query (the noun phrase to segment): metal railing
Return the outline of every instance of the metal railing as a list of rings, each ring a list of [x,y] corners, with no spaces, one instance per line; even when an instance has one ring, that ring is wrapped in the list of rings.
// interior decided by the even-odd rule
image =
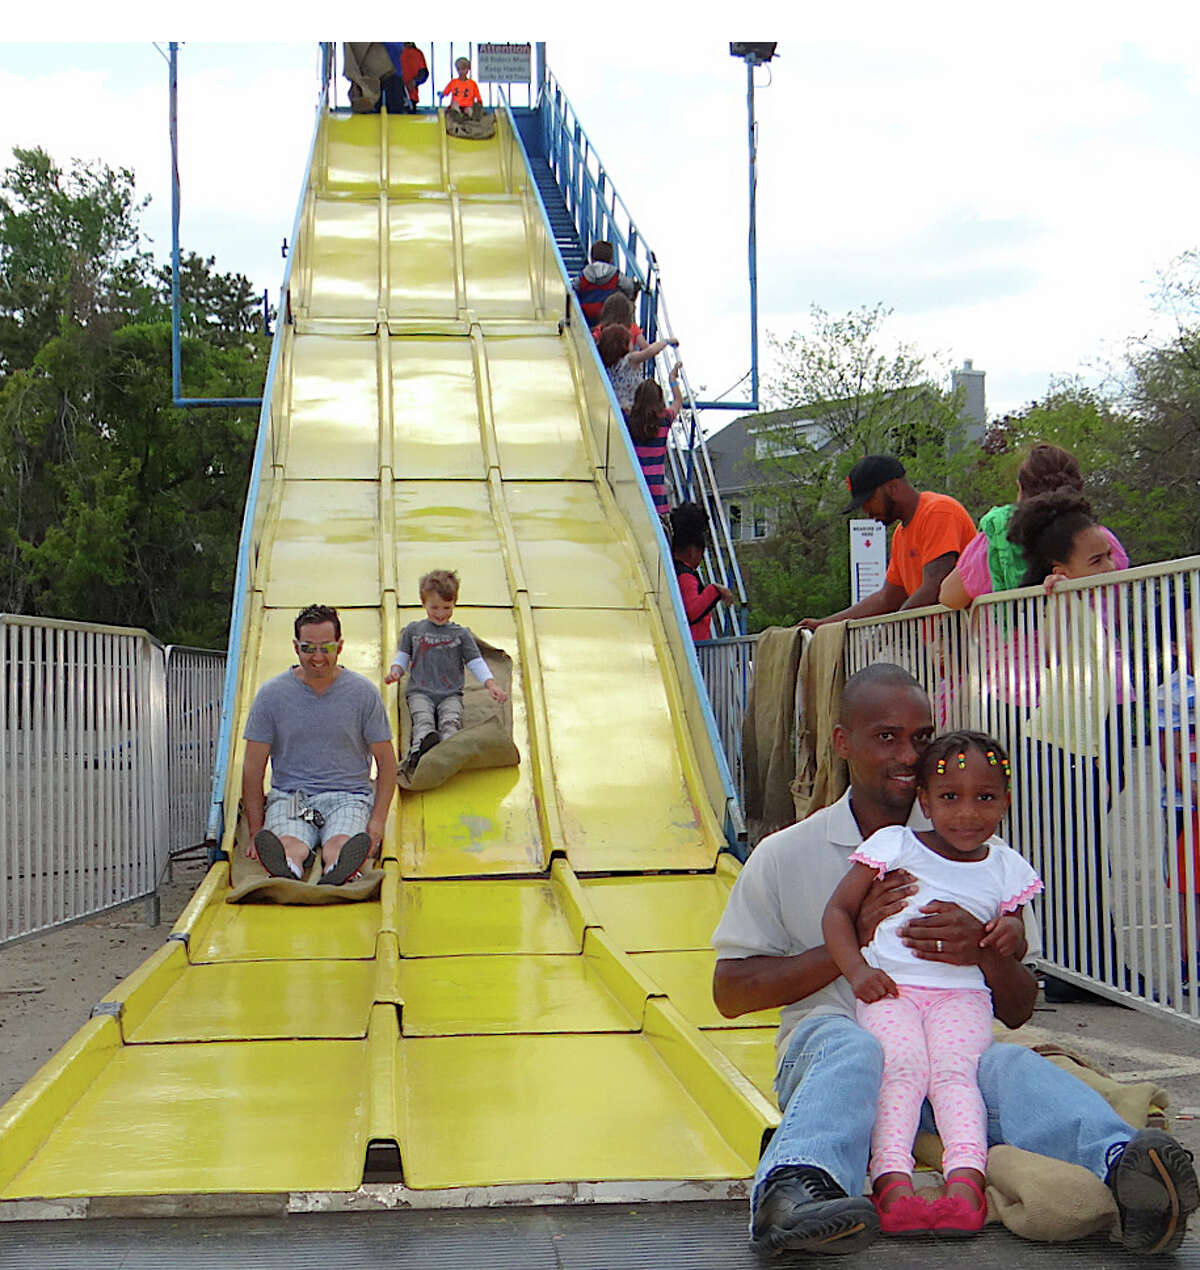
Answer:
[[[0,614],[0,829],[0,944],[153,894],[173,849],[202,840],[220,691],[211,666],[188,665],[193,650],[167,652],[145,631]],[[186,776],[187,793],[178,793],[174,783]],[[175,744],[187,748],[180,756],[171,752]],[[211,691],[211,701],[201,704],[202,692]],[[192,758],[202,768],[188,771]],[[181,709],[191,717],[176,721]]]
[[[938,731],[967,726],[995,736],[1013,757],[1013,802],[1001,834],[1035,866],[1047,886],[1038,907],[1043,931],[1043,964],[1054,976],[1107,996],[1200,1022],[1200,777],[1197,770],[1196,678],[1200,633],[1200,556],[1062,584],[1048,599],[1039,588],[982,596],[965,613],[933,608],[847,623],[846,674],[885,660],[905,667],[927,688]],[[741,798],[740,732],[753,662],[753,637],[698,644],[697,651]]]
[[[754,666],[754,651],[758,637],[754,634],[696,642],[695,646],[701,672],[713,710],[722,746],[732,775],[739,804],[744,807],[745,791],[742,755],[742,731]]]
[[[847,672],[876,661],[894,661],[911,671],[931,693],[937,727],[968,726],[994,735],[1013,757],[1013,802],[1003,834],[1038,869],[1047,887],[1041,906],[1045,963],[1056,976],[1109,996],[1167,1008],[1199,1023],[1197,981],[1198,822],[1195,753],[1195,651],[1200,642],[1200,557],[1062,584],[1049,599],[1037,588],[980,597],[966,614],[927,610],[848,625]]]
[[[217,755],[226,654],[219,651],[172,645],[165,649],[167,745],[167,825],[169,852],[173,854],[204,843],[211,798],[211,782]]]

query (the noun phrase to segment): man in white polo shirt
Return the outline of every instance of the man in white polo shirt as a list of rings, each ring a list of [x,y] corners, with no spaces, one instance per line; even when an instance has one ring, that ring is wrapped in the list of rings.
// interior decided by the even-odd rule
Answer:
[[[916,761],[933,734],[929,701],[919,684],[898,666],[879,662],[847,680],[833,737],[835,750],[849,764],[850,788],[840,801],[761,841],[738,878],[712,941],[717,953],[713,998],[725,1017],[782,1006],[776,1087],[783,1118],[759,1164],[751,1200],[751,1239],[761,1251],[851,1252],[866,1246],[878,1231],[878,1215],[863,1193],[882,1064],[880,1045],[856,1023],[853,993],[824,948],[820,921],[826,902],[848,868],[848,856],[866,837],[887,824],[927,825],[914,803]],[[1120,1213],[1122,1243],[1134,1252],[1170,1251],[1182,1242],[1188,1216],[1200,1199],[1190,1155],[1164,1132],[1148,1129],[1134,1134],[1098,1094],[1024,1046],[993,1044],[980,1061],[978,1079],[989,1112],[989,1139],[1086,1167],[1111,1186]],[[1032,1013],[1038,985],[1022,959],[1039,951],[1036,929],[1027,921],[1030,948],[1015,958],[978,948],[983,925],[956,905],[936,901],[904,928],[904,939],[922,958],[980,966],[992,992],[995,1016],[1011,1028],[1022,1025]],[[881,918],[899,911],[914,888],[910,875],[897,872],[876,883],[861,911],[859,938],[865,945]],[[933,1129],[928,1103],[921,1128]]]

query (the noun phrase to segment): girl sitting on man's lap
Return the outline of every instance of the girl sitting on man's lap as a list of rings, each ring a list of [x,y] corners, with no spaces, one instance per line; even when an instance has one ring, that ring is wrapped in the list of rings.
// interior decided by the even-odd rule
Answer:
[[[1008,956],[1020,955],[1026,945],[1021,907],[1043,888],[1031,865],[994,835],[1010,806],[1010,770],[1007,755],[996,741],[980,732],[958,731],[935,738],[921,760],[917,778],[918,799],[933,828],[925,831],[890,825],[871,836],[850,856],[852,866],[827,905],[822,922],[827,948],[855,992],[859,1022],[881,1042],[884,1065],[869,1169],[883,1233],[964,1236],[979,1232],[986,1219],[987,1119],[977,1080],[978,1059],[992,1042],[992,999],[980,967],[940,960],[941,949],[920,958],[903,942],[902,927],[925,905],[937,900],[957,904],[985,924],[980,945]],[[896,868],[910,871],[920,885],[905,910],[881,922],[867,946],[860,950],[854,921],[874,878]],[[912,1187],[913,1145],[924,1100],[928,1095],[943,1144],[944,1193],[931,1204],[917,1195]]]

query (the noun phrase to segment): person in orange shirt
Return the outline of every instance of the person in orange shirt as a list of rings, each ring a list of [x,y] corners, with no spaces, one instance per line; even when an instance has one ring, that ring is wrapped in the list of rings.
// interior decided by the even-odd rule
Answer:
[[[966,508],[950,496],[931,492],[918,492],[907,479],[903,465],[892,456],[870,455],[857,462],[847,479],[852,501],[843,510],[846,515],[861,508],[863,514],[889,525],[900,521],[892,537],[889,563],[883,587],[851,606],[823,619],[805,618],[797,625],[808,631],[831,622],[882,615],[900,610],[937,604],[940,586],[977,530]]]
[[[441,97],[451,96],[452,100],[449,109],[477,119],[482,114],[482,100],[477,83],[468,76],[471,68],[469,59],[459,57],[454,64],[458,75],[448,83],[441,93]]]
[[[410,113],[416,113],[420,86],[428,80],[429,74],[424,55],[414,42],[404,42],[400,54],[398,70],[407,99],[406,106]]]

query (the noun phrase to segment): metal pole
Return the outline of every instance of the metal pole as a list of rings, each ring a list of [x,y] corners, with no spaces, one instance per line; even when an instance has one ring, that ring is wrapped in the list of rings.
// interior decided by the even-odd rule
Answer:
[[[172,314],[172,394],[175,399],[181,398],[180,301],[180,251],[179,247],[180,187],[178,161],[177,58],[178,42],[170,41],[169,46],[169,122],[171,157],[171,182],[172,270],[171,292]]]
[[[172,279],[171,292],[172,314],[172,405],[179,407],[261,407],[262,397],[228,398],[186,398],[182,396],[181,370],[180,261],[179,230],[180,214],[180,185],[178,161],[178,138],[177,41],[169,43],[169,125],[171,152],[172,204]]]
[[[756,184],[756,129],[754,107],[754,68],[758,64],[756,55],[751,54],[746,57],[749,166],[749,224],[748,247],[750,294],[751,380],[751,400],[756,410],[759,402],[758,332],[757,307]]]

